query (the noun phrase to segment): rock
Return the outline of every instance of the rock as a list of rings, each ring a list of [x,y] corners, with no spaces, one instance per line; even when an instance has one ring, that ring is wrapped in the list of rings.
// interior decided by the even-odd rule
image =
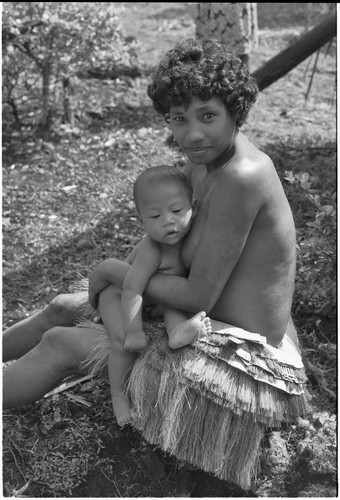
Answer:
[[[316,429],[320,429],[322,427],[329,421],[331,417],[330,417],[329,413],[325,412],[323,412],[318,414],[314,420],[313,424]]]
[[[269,438],[269,447],[265,450],[263,467],[267,476],[271,477],[279,475],[282,475],[286,473],[290,463],[290,456],[288,452],[286,444],[279,431],[275,431],[277,432],[272,432]]]

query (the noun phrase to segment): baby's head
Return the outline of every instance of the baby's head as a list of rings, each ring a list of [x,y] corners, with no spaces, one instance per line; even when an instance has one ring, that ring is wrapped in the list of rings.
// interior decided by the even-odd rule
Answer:
[[[192,202],[192,189],[185,175],[179,168],[171,166],[159,166],[152,167],[142,172],[138,177],[134,185],[133,195],[137,211],[148,234],[156,241],[171,244],[176,243],[186,235],[190,228],[192,218],[195,214],[195,210]]]
[[[191,202],[192,195],[192,189],[184,173],[179,168],[172,166],[163,165],[149,168],[140,174],[135,181],[133,193],[135,203],[139,216],[141,213],[141,204],[143,197],[142,195],[147,191],[148,196],[152,196],[158,186],[171,185],[177,186],[179,191],[183,191]]]

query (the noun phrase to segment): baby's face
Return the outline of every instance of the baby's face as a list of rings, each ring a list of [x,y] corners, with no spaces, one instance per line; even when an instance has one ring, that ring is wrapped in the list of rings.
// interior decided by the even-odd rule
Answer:
[[[165,184],[158,183],[140,188],[138,205],[141,218],[146,231],[153,240],[163,244],[174,245],[181,241],[189,231],[193,215],[193,210],[191,201],[185,188],[174,182],[169,182]]]

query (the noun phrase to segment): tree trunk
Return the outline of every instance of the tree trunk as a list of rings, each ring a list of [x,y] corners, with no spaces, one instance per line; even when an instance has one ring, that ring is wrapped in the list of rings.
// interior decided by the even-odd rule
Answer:
[[[41,130],[48,130],[50,123],[51,116],[50,105],[50,91],[51,73],[52,67],[51,69],[51,64],[46,64],[43,69],[42,80],[43,78],[42,99],[42,116],[40,126]]]
[[[325,44],[331,40],[336,34],[336,11],[329,14],[316,26],[311,30],[299,37],[298,40],[279,53],[252,74],[257,81],[260,90],[264,89],[282,77],[308,57],[321,48]]]
[[[74,78],[70,77],[65,77],[62,82],[63,86],[63,95],[64,115],[65,121],[69,123],[72,127],[74,124],[74,107],[73,103],[74,87]]]
[[[18,110],[16,103],[14,99],[10,97],[8,97],[6,102],[11,106],[13,115],[15,120],[16,126],[17,124],[18,129],[21,129],[22,126]]]
[[[196,21],[196,37],[201,40],[213,39],[225,42],[231,50],[247,63],[252,48],[257,46],[258,42],[257,7],[257,3],[198,3],[198,13]]]

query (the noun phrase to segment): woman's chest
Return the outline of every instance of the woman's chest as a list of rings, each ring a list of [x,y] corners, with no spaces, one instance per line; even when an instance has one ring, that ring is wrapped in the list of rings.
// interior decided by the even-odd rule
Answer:
[[[204,235],[205,228],[208,223],[209,210],[210,204],[210,197],[206,196],[202,196],[200,200],[197,200],[198,210],[196,215],[193,221],[189,232],[184,241],[182,247],[181,256],[185,266],[190,269],[194,256],[195,252],[196,252],[201,239]]]
[[[208,175],[205,167],[197,167],[192,173],[191,179],[193,190],[193,198],[197,207],[197,214],[193,220],[191,228],[183,243],[181,253],[183,262],[188,269],[190,269],[194,256],[202,236],[204,237],[204,231],[208,222],[209,213],[214,191],[216,184],[216,175],[212,174]]]

